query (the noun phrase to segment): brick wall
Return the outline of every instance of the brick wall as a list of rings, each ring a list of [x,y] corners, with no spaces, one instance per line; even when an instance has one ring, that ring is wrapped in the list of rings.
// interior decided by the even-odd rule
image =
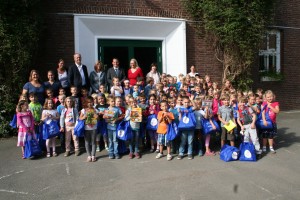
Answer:
[[[74,61],[72,57],[74,50],[74,31],[73,18],[72,14],[97,14],[120,15],[146,16],[191,19],[183,8],[179,0],[75,0],[71,1],[67,0],[45,0],[44,5],[46,16],[45,25],[46,29],[45,31],[42,52],[40,52],[40,59],[38,65],[44,75],[47,69],[56,69],[56,64],[59,58],[63,58],[67,66]],[[283,40],[282,45],[282,67],[285,78],[284,82],[260,82],[258,75],[258,68],[254,67],[253,72],[253,77],[254,81],[253,88],[260,87],[264,89],[272,89],[276,94],[278,101],[280,101],[282,109],[300,109],[300,90],[299,86],[300,74],[300,69],[297,58],[300,51],[300,46],[299,39],[296,37],[300,35],[300,30],[282,29],[282,36]],[[201,75],[210,74],[214,81],[221,81],[222,71],[222,65],[215,59],[213,50],[210,44],[197,34],[195,27],[195,22],[188,21],[186,26],[187,48],[187,72],[190,66],[194,64]],[[281,0],[276,13],[276,25],[300,27],[300,0],[295,0],[291,3],[286,0]]]

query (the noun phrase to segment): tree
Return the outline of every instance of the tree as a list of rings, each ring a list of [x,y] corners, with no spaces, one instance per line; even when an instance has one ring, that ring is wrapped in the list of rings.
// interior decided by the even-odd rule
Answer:
[[[9,120],[10,120],[15,112],[16,104],[23,85],[27,80],[28,71],[35,61],[38,51],[42,20],[41,9],[41,0],[2,0],[0,3],[0,79],[0,136],[5,136],[12,132],[8,125]]]
[[[212,42],[216,59],[223,64],[223,81],[227,79],[236,82],[239,87],[247,87],[248,80],[250,76],[251,66],[258,52],[258,47],[267,29],[267,27],[272,22],[276,1],[272,0],[184,0],[184,3],[188,11],[192,16],[195,21],[199,21],[199,28],[202,29],[207,39]]]

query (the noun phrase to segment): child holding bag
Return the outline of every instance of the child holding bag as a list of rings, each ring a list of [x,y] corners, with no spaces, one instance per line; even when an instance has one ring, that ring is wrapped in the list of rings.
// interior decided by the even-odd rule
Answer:
[[[178,127],[181,132],[181,141],[179,149],[179,154],[177,158],[178,160],[182,159],[184,154],[186,142],[188,143],[188,158],[189,160],[193,159],[193,147],[194,133],[196,126],[196,122],[195,117],[193,112],[196,108],[196,106],[192,98],[192,97],[185,96],[181,99],[183,99],[183,107],[178,110],[179,114],[179,122],[180,120]],[[191,101],[193,106],[190,106]]]
[[[79,156],[80,153],[79,148],[79,140],[78,138],[74,133],[75,124],[79,116],[78,111],[75,107],[75,103],[72,97],[67,97],[65,100],[65,108],[62,110],[60,118],[60,131],[65,133],[65,146],[66,150],[64,156],[67,157],[70,155],[71,139],[72,137],[74,144],[75,152],[75,156]]]
[[[277,130],[276,117],[280,110],[279,107],[279,102],[276,102],[274,93],[270,90],[267,90],[264,95],[265,95],[265,102],[263,102],[262,107],[266,106],[266,109],[262,112],[262,116],[263,122],[265,126],[267,125],[266,118],[266,112],[268,112],[269,117],[271,120],[273,124],[273,129],[264,130],[262,131],[263,139],[263,151],[265,154],[267,150],[266,147],[268,142],[269,144],[270,152],[274,154],[276,153],[273,146],[273,139],[276,134],[277,134]]]
[[[28,110],[28,105],[27,101],[23,100],[20,100],[17,106],[16,112],[17,110],[17,115],[18,135],[18,139],[17,146],[22,147],[22,158],[25,159],[24,154],[25,150],[25,146],[26,134],[29,140],[30,139],[33,137],[35,138],[36,137],[34,133],[34,119],[32,114],[31,111]]]
[[[46,124],[50,124],[53,120],[56,124],[60,117],[56,109],[54,107],[54,103],[52,99],[48,98],[47,97],[44,104],[41,121],[42,121]],[[55,158],[57,155],[56,150],[56,146],[55,137],[50,138],[46,139],[47,158],[50,158],[51,156],[50,151],[50,147],[52,147],[52,154]]]
[[[171,149],[171,145],[170,141],[167,140],[166,134],[168,129],[168,125],[174,120],[174,116],[173,113],[169,112],[168,109],[168,105],[167,101],[161,101],[160,105],[161,111],[160,110],[157,117],[158,121],[158,129],[157,127],[158,140],[159,148],[160,152],[157,154],[156,158],[158,159],[162,157],[163,157],[163,147],[166,146],[167,146],[167,159],[168,161],[172,160]]]

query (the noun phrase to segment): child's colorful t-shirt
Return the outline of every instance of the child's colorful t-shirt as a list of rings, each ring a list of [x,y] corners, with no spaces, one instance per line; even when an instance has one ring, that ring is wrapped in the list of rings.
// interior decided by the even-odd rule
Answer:
[[[97,116],[97,113],[98,113],[96,109],[92,109],[86,110],[87,109],[83,109],[82,108],[81,113],[87,117],[85,120],[85,130],[93,130],[97,129],[97,117],[96,118],[95,113]]]
[[[74,117],[74,113],[72,108],[68,108],[65,114],[65,122],[66,126],[73,126],[75,123]]]
[[[276,123],[276,118],[277,114],[273,112],[270,108],[266,107],[265,112],[268,112],[270,118],[273,123]],[[274,109],[277,105],[279,108],[279,102],[272,102],[271,105]],[[262,107],[263,108],[266,104],[267,106],[267,102],[263,102]]]
[[[178,124],[179,122],[179,113],[177,108],[172,108],[174,109],[170,108],[169,107],[169,112],[173,113],[175,123]]]
[[[252,114],[255,112],[249,107],[245,107],[245,109],[243,110],[238,109],[237,116],[243,125],[246,125],[252,123],[253,119],[252,118]]]
[[[32,101],[29,105],[29,109],[31,112],[34,118],[35,123],[36,122],[39,122],[41,118],[42,114],[42,111],[43,109],[41,104],[37,102],[38,103],[33,103]]]
[[[121,110],[117,107],[108,107],[105,111],[105,115],[111,116],[113,118],[107,119],[106,118],[107,125],[107,129],[112,130],[116,130],[117,126],[116,121],[114,123],[113,121],[117,119],[119,116],[120,115],[122,114]]]
[[[174,116],[173,113],[169,112],[159,111],[158,116],[157,118],[159,122],[158,123],[157,133],[160,134],[165,134],[167,133],[168,125],[168,121],[165,119],[164,118],[161,122],[160,120],[164,117],[166,116],[170,118],[168,119],[174,120]]]

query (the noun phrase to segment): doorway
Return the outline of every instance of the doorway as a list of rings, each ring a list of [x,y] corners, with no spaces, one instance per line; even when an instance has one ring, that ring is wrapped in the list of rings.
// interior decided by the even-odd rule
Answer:
[[[98,59],[102,61],[106,70],[112,66],[112,58],[118,58],[120,63],[120,67],[124,69],[127,77],[127,72],[129,68],[130,59],[135,58],[137,61],[143,72],[144,76],[151,70],[151,63],[156,63],[158,71],[162,74],[162,55],[161,51],[162,45],[162,41],[153,41],[131,40],[108,40],[98,39]]]

